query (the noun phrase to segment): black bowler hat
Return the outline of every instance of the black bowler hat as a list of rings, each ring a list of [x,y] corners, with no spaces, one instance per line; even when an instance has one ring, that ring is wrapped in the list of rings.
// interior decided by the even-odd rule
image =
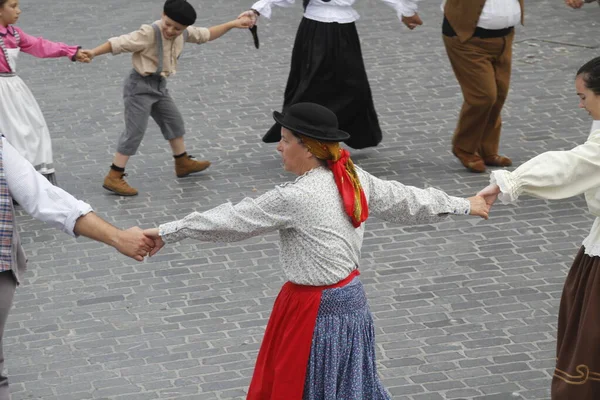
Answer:
[[[323,141],[336,142],[343,141],[351,137],[348,133],[339,129],[337,117],[332,111],[325,107],[314,103],[298,103],[289,107],[285,113],[274,111],[273,116],[277,123],[295,133],[300,134],[315,139]],[[262,139],[264,142],[271,143],[279,141],[281,137],[280,129],[271,129]]]
[[[193,25],[196,20],[196,12],[193,7],[185,0],[166,0],[163,10],[164,14],[171,19],[176,22],[182,25],[186,26]]]

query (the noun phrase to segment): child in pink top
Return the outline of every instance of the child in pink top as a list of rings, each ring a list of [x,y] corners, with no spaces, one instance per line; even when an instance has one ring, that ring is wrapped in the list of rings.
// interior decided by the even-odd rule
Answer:
[[[0,131],[25,159],[31,162],[37,171],[41,173],[56,185],[53,163],[51,141],[47,125],[38,104],[29,89],[16,73],[16,64],[20,50],[39,58],[46,58],[69,57],[72,61],[89,62],[87,55],[80,51],[78,46],[69,46],[63,43],[52,42],[42,38],[28,35],[19,28],[13,26],[17,21],[21,11],[19,7],[19,0],[0,0]]]

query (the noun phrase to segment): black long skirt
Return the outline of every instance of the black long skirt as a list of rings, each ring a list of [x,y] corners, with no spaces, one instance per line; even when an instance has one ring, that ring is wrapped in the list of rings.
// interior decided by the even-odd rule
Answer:
[[[352,148],[358,149],[375,146],[382,140],[382,134],[374,106],[370,87],[364,65],[358,34],[354,23],[325,23],[303,18],[298,29],[292,54],[291,67],[284,96],[283,113],[291,105],[301,102],[313,102],[324,106],[335,112],[338,118],[340,128],[350,134],[350,138],[344,142]],[[271,142],[279,140],[280,126],[276,123],[262,139]]]

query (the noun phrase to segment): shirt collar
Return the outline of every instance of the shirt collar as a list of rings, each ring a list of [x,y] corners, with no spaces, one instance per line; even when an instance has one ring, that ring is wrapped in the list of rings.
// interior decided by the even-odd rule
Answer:
[[[0,36],[3,37],[7,35],[9,33],[13,36],[14,36],[15,28],[9,25],[10,26],[4,27],[5,26],[0,26]]]
[[[600,120],[594,120],[592,124],[591,131],[600,130]]]

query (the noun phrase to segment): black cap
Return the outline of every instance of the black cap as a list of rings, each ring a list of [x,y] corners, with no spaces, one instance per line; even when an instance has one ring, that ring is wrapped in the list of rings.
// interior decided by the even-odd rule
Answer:
[[[163,11],[165,15],[174,21],[182,25],[188,26],[194,24],[196,20],[196,12],[193,7],[185,0],[166,0]]]

